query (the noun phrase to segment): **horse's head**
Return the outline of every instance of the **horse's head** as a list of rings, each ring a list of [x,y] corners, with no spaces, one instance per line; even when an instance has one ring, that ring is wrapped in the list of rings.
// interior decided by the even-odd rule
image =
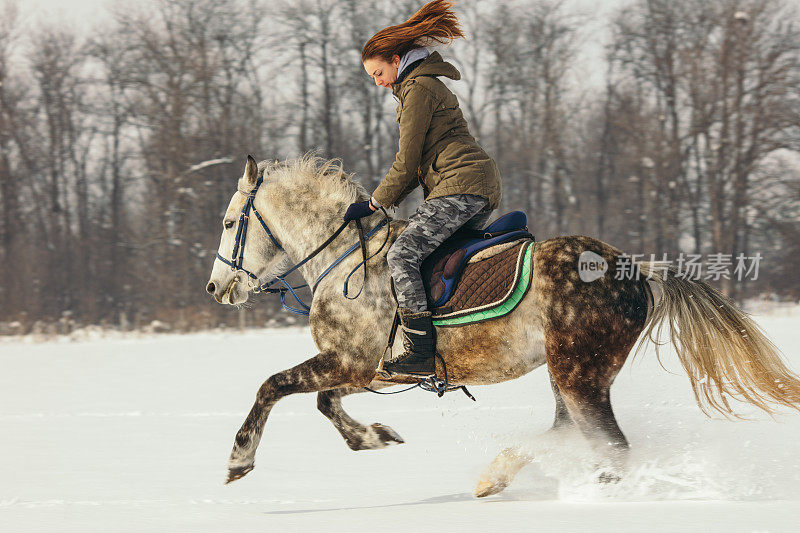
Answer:
[[[250,290],[258,279],[271,272],[288,257],[279,242],[269,229],[276,227],[271,221],[271,211],[267,203],[267,195],[263,193],[262,180],[265,184],[269,179],[265,162],[261,168],[249,154],[243,175],[239,180],[237,190],[231,199],[223,219],[223,228],[217,255],[206,290],[218,303],[236,305],[246,302]]]

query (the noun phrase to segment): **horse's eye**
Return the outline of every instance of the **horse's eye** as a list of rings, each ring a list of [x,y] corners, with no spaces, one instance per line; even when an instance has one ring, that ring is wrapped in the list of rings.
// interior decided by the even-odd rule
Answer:
[[[224,226],[226,229],[230,229],[234,225],[234,221],[230,220],[224,222]]]

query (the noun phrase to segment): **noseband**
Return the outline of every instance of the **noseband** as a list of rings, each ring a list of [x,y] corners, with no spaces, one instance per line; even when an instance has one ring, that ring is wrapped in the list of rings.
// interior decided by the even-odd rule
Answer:
[[[380,252],[387,243],[389,235],[389,219],[385,209],[381,208],[385,218],[365,235],[360,219],[353,220],[359,232],[359,241],[350,247],[325,270],[316,280],[311,288],[312,294],[322,279],[335,267],[360,246],[362,250],[363,260],[350,273],[344,282],[343,291],[345,297],[352,300],[358,297],[366,284],[367,269],[366,262]],[[284,309],[297,314],[308,316],[310,309],[295,292],[296,289],[309,286],[305,284],[292,287],[284,278],[314,257],[330,244],[347,226],[350,221],[344,221],[336,231],[323,243],[301,261],[286,271],[269,281],[257,285],[253,288],[253,292],[279,293],[281,297],[281,304]],[[243,267],[243,259],[249,219],[251,210],[276,247],[285,253],[284,249],[276,239],[255,206],[254,202],[256,194],[263,181],[263,176],[259,176],[255,186],[248,195],[237,223],[237,227],[231,259],[227,259],[217,252],[216,258],[230,266],[232,270],[244,272],[257,283],[259,279],[257,275]],[[376,233],[383,225],[387,225],[386,238],[377,251],[367,258],[366,240]],[[350,278],[363,264],[364,276],[362,285],[358,293],[352,298],[348,297],[348,283]],[[304,309],[298,309],[285,304],[285,296],[288,291]],[[270,286],[280,282],[284,287],[274,288]]]

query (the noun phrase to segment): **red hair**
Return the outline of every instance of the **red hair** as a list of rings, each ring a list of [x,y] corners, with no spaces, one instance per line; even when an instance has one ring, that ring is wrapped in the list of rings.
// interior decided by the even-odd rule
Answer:
[[[409,50],[420,47],[419,41],[423,39],[431,39],[440,43],[450,43],[456,38],[465,36],[460,27],[456,14],[451,10],[453,2],[446,0],[433,0],[422,7],[413,16],[403,23],[385,28],[379,31],[369,39],[362,49],[362,62],[372,58],[378,57],[385,61],[390,62],[393,55],[397,54],[402,57]]]

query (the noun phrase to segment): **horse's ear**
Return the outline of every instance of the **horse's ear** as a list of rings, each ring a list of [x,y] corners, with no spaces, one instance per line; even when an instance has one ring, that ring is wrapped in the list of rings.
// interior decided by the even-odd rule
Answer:
[[[258,170],[257,163],[254,158],[250,155],[248,155],[245,169],[243,177],[245,180],[251,187],[255,187],[258,175]]]

